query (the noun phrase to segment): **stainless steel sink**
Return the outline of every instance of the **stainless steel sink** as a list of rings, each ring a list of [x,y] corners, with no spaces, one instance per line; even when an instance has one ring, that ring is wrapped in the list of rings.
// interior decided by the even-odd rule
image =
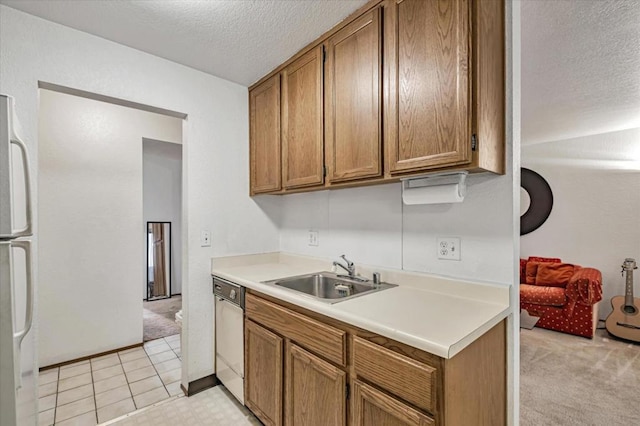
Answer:
[[[329,272],[320,272],[316,273],[273,280],[264,282],[266,284],[288,289],[316,298],[318,300],[329,303],[334,303],[391,288],[397,285],[386,283],[380,283],[375,285],[371,282],[340,275]]]

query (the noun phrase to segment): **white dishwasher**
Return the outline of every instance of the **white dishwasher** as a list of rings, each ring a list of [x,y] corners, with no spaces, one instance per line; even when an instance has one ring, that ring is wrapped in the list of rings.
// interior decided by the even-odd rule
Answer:
[[[213,289],[215,300],[215,342],[216,364],[216,376],[235,397],[244,405],[244,323],[243,319],[244,301],[244,287],[213,275]]]

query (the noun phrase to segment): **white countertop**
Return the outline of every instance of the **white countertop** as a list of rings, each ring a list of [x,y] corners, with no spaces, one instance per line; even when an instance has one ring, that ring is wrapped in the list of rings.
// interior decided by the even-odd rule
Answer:
[[[373,270],[380,272],[383,281],[399,285],[393,288],[332,304],[325,303],[295,291],[263,284],[264,281],[316,272],[331,270],[331,261],[281,253],[212,258],[212,274],[226,279],[262,293],[426,351],[444,358],[451,358],[510,314],[509,299],[509,287],[434,276],[425,274],[366,267],[358,267],[357,273],[370,277]]]

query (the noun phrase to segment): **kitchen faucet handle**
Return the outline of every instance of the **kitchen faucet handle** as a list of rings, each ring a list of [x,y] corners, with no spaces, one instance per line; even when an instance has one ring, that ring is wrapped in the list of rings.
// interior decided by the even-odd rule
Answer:
[[[348,267],[352,267],[353,266],[353,262],[351,262],[351,261],[347,259],[345,254],[342,254],[340,257],[347,263]]]

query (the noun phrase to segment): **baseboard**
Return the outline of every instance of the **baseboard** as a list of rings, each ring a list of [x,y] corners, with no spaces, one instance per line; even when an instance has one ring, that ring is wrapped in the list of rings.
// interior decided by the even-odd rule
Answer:
[[[166,297],[162,298],[153,299],[150,301],[156,301],[169,299],[173,297],[179,296],[183,295],[180,293],[175,293],[177,294],[172,294]],[[149,302],[148,298],[142,298],[143,302]]]
[[[205,390],[216,386],[220,383],[215,374],[213,374],[196,380],[189,383],[187,389],[181,384],[181,388],[184,394],[189,397],[194,395]]]
[[[126,350],[144,346],[142,342],[140,343],[123,347],[111,350],[90,355],[51,365],[39,368],[39,371],[43,371],[75,363],[87,360],[93,358],[111,354]]]

